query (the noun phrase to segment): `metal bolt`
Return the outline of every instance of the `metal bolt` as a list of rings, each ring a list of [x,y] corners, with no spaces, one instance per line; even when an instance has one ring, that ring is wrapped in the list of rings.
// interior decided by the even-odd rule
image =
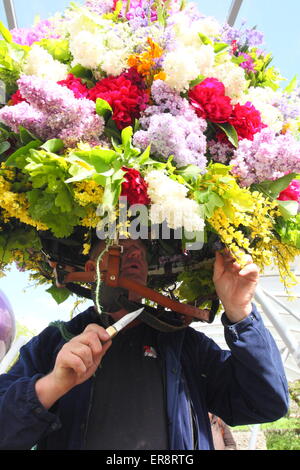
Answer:
[[[116,279],[116,278],[113,274],[111,277],[110,275],[110,280],[115,281]]]

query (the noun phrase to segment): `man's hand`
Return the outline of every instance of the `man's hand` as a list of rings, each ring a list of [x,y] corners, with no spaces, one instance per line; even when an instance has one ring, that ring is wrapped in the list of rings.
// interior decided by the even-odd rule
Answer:
[[[112,343],[110,337],[105,329],[96,324],[89,324],[83,333],[73,339],[64,345],[57,356],[53,371],[48,375],[36,382],[36,391],[40,401],[47,410],[60,398],[73,388],[89,379],[95,372],[99,366],[103,357]]]
[[[247,317],[251,313],[252,307],[251,303],[253,298],[259,277],[259,269],[256,264],[254,264],[251,257],[249,255],[247,265],[243,268],[237,263],[228,251],[222,253],[218,252],[216,254],[216,259],[214,267],[214,274],[213,279],[218,297],[219,297],[225,309],[226,315],[232,323],[236,323]]]

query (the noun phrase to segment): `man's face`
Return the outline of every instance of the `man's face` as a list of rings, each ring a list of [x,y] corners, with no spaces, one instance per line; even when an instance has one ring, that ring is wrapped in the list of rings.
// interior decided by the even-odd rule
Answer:
[[[147,285],[148,270],[148,266],[146,252],[146,248],[140,240],[135,240],[127,239],[125,240],[120,240],[120,244],[123,248],[123,252],[121,256],[120,276],[128,278],[133,280],[143,285]],[[108,269],[108,265],[109,257],[107,252],[105,254],[100,265],[100,270],[105,271]],[[103,242],[100,242],[99,246],[98,257],[105,246]]]

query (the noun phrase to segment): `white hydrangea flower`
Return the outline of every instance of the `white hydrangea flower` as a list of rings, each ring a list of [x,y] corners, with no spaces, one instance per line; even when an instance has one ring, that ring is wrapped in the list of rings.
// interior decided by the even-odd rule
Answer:
[[[226,95],[230,97],[233,104],[237,104],[247,89],[248,83],[245,77],[245,73],[243,68],[239,67],[235,64],[228,58],[225,62],[215,66],[212,72],[212,77],[216,78],[223,83],[225,87],[225,91]]]
[[[151,170],[145,177],[148,187],[147,191],[152,203],[150,210],[150,214],[151,222],[155,224],[160,224],[166,221],[169,227],[175,230],[179,228],[183,228],[188,232],[201,232],[204,228],[204,221],[202,217],[201,208],[197,202],[187,197],[188,189],[183,185],[171,179],[161,171],[155,170]]]
[[[248,101],[252,103],[255,108],[261,113],[261,117],[264,124],[265,124],[278,134],[282,129],[284,121],[284,117],[278,108],[272,105],[278,101],[278,95],[279,91],[275,91],[268,87],[264,88],[258,87],[250,87],[247,92],[242,96],[240,100],[240,104],[244,104]]]
[[[215,57],[213,47],[209,45],[205,45],[198,47],[189,46],[185,47],[178,47],[177,49],[166,54],[163,65],[163,69],[167,76],[166,83],[179,92],[187,90],[189,87],[189,82],[195,79],[200,75],[210,76],[213,68]]]
[[[26,75],[31,75],[57,82],[66,79],[68,72],[68,67],[60,62],[54,59],[51,54],[47,52],[44,48],[34,43],[28,55],[25,63],[23,67],[23,73]]]
[[[113,50],[111,51],[105,51],[103,59],[102,70],[108,74],[108,75],[117,76],[121,74],[127,67],[128,69],[127,63],[129,55],[129,53],[127,53],[122,50],[116,51],[117,50]]]
[[[202,43],[198,33],[200,33],[208,37],[213,38],[217,36],[220,32],[221,28],[220,24],[213,18],[208,17],[200,19],[191,23],[190,18],[185,14],[181,12],[176,15],[172,17],[172,22],[174,29],[175,34],[182,44],[189,46],[201,45]]]
[[[105,51],[106,51],[103,43],[104,35],[97,33],[92,33],[88,31],[81,31],[70,39],[70,50],[74,58],[73,65],[79,64],[86,68],[95,69],[99,67],[102,63],[104,58]]]

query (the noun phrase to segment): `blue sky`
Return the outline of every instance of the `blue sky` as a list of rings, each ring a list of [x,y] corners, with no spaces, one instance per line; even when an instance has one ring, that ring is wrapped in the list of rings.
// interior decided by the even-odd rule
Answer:
[[[248,26],[255,26],[265,34],[265,49],[273,53],[275,66],[280,69],[282,75],[289,80],[297,73],[300,78],[300,30],[299,26],[300,10],[300,0],[244,0],[236,26],[239,26],[242,20],[247,20]],[[5,278],[0,278],[0,288],[9,298],[18,321],[38,331],[45,327],[48,323],[59,318],[66,320],[70,317],[70,310],[72,309],[75,298],[58,307],[44,288],[33,288],[26,273],[18,273],[14,267]],[[32,24],[36,15],[45,18],[69,5],[69,1],[63,0],[31,0],[27,3],[23,0],[15,0],[15,3],[19,26],[27,27]],[[204,14],[216,17],[222,23],[226,18],[231,4],[231,0],[198,0],[196,3]],[[0,2],[0,17],[4,21],[4,14],[2,2]]]

